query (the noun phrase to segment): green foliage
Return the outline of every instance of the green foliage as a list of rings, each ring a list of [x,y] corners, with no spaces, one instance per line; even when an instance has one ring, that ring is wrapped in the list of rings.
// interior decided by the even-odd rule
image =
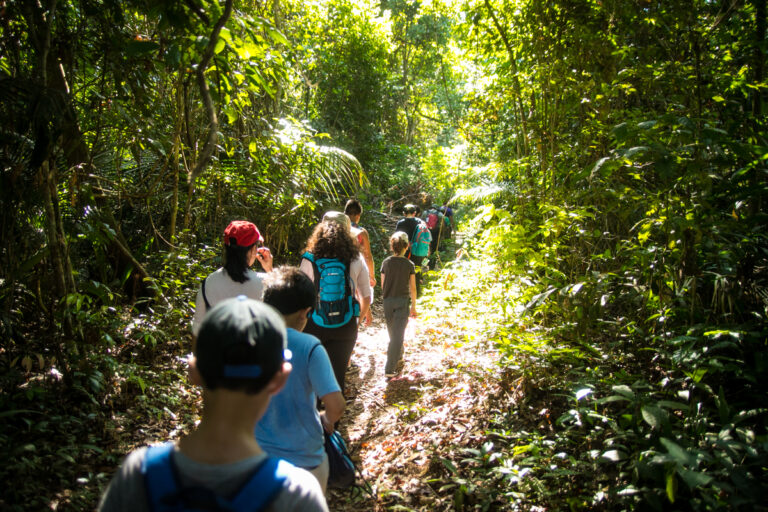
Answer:
[[[500,373],[520,390],[516,408],[497,411],[485,442],[462,453],[458,467],[446,460],[454,506],[704,510],[760,508],[766,480],[766,317],[768,313],[768,215],[764,3],[669,2],[478,0],[454,3],[389,0],[375,5],[347,1],[238,4],[219,34],[201,87],[194,78],[224,6],[218,2],[82,2],[55,2],[55,9],[24,1],[5,5],[0,56],[0,330],[3,475],[12,493],[3,505],[34,510],[56,504],[88,509],[107,476],[93,469],[117,463],[102,446],[115,442],[120,424],[163,419],[180,406],[176,395],[154,396],[151,389],[182,378],[174,358],[188,351],[187,330],[196,283],[218,264],[220,229],[235,217],[256,221],[279,262],[292,262],[320,212],[354,195],[391,211],[405,200],[463,203],[465,240],[458,261],[428,278],[447,303],[472,308],[500,356]],[[215,150],[201,175],[192,175],[210,133],[214,126]],[[552,399],[537,411],[524,409],[542,397]],[[84,489],[70,498],[74,471]],[[13,475],[35,484],[14,486]],[[213,112],[204,105],[208,88]]]

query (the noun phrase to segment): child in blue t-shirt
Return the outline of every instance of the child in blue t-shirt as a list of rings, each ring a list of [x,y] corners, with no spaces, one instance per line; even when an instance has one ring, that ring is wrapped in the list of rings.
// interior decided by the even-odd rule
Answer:
[[[381,268],[381,285],[385,317],[390,338],[385,369],[385,374],[388,378],[395,375],[399,363],[402,358],[404,335],[410,312],[410,317],[417,317],[416,304],[417,292],[414,263],[404,256],[409,244],[407,232],[397,231],[390,238],[390,247],[393,255],[383,260]]]
[[[323,430],[332,433],[345,408],[345,401],[335,377],[327,352],[316,337],[302,332],[316,300],[316,291],[313,282],[299,268],[283,266],[266,275],[263,301],[276,309],[283,315],[287,328],[287,346],[292,354],[291,362],[293,369],[283,390],[272,399],[267,410],[255,428],[255,436],[260,446],[270,455],[282,458],[297,466],[307,470],[317,478],[324,492],[327,486],[329,467],[324,445]],[[326,409],[320,414],[316,408],[318,396]]]

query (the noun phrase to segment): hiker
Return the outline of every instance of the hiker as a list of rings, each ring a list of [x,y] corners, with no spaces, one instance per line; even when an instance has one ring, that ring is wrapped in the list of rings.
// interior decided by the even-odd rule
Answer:
[[[448,201],[445,201],[439,210],[444,215],[446,228],[445,231],[444,238],[448,239],[452,237],[453,223],[453,219],[454,213],[452,208],[448,205]]]
[[[299,268],[282,266],[269,273],[265,279],[264,302],[280,312],[287,326],[287,345],[292,354],[292,371],[283,390],[272,399],[266,412],[256,427],[255,434],[259,445],[269,454],[286,460],[312,473],[317,479],[325,493],[329,472],[328,456],[325,451],[323,430],[332,433],[345,408],[345,401],[335,377],[327,352],[317,338],[302,331],[315,304],[316,296],[314,283]],[[318,396],[326,409],[319,414],[316,406]]]
[[[385,371],[385,376],[389,378],[395,375],[402,358],[404,335],[409,316],[417,317],[416,304],[417,293],[414,263],[404,256],[409,246],[406,232],[397,231],[390,238],[390,247],[392,254],[382,262],[381,271],[381,284],[385,318],[389,335],[389,341]]]
[[[338,383],[343,394],[345,390],[345,374],[356,342],[358,330],[358,317],[365,317],[371,304],[371,291],[368,270],[360,255],[359,248],[350,231],[351,222],[343,212],[331,211],[324,214],[323,221],[316,226],[307,243],[299,268],[313,280],[316,290],[317,304],[305,327],[304,332],[318,337],[327,351]]]
[[[268,405],[271,397],[282,389],[291,371],[286,345],[286,329],[283,319],[272,307],[243,296],[222,301],[206,315],[199,329],[195,350],[190,362],[192,383],[202,386],[203,407],[201,421],[191,432],[177,441],[135,450],[126,457],[102,498],[99,512],[128,511],[137,512],[165,510],[212,510],[211,504],[223,504],[227,510],[307,511],[328,511],[325,498],[317,481],[309,472],[265,454],[252,433]]]
[[[366,229],[358,225],[360,219],[362,214],[362,207],[359,201],[355,199],[349,199],[345,206],[344,212],[349,218],[351,222],[351,231],[353,236],[357,239],[360,249],[369,271],[369,279],[372,292],[376,284],[375,273],[375,266],[370,245],[369,235]],[[365,321],[365,325],[370,325],[372,322],[372,309],[369,309]],[[373,294],[370,301],[373,302]]]
[[[433,255],[440,250],[440,244],[446,237],[447,225],[446,218],[440,209],[434,204],[430,209],[426,211],[424,220],[431,233],[432,239],[430,246],[430,253]],[[430,267],[432,267],[432,262],[430,262]]]
[[[265,274],[256,272],[250,268],[257,259],[266,273],[271,271],[273,259],[272,255],[268,248],[262,246],[264,240],[258,229],[253,223],[243,220],[234,220],[224,230],[224,266],[213,272],[204,279],[198,291],[195,303],[195,312],[192,325],[193,343],[206,312],[224,299],[244,295],[256,300],[261,300],[263,291],[262,281]]]
[[[425,222],[417,216],[420,210],[419,207],[413,204],[406,204],[403,208],[403,212],[404,218],[399,221],[396,225],[395,231],[401,231],[407,234],[409,242],[409,248],[405,255],[414,263],[416,275],[416,280],[417,296],[421,297],[422,281],[422,266],[424,259],[429,256],[429,249],[431,241],[431,234]]]

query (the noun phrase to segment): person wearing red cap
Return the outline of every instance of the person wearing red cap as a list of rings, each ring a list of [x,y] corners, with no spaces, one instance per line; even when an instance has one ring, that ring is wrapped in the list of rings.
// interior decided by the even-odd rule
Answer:
[[[195,303],[196,308],[192,326],[192,334],[196,337],[203,319],[207,311],[223,300],[241,295],[257,300],[262,300],[264,273],[258,273],[249,268],[258,260],[265,272],[271,272],[273,258],[268,248],[262,246],[264,240],[258,229],[253,223],[243,220],[234,220],[224,230],[224,266],[207,276],[203,281],[198,291]]]

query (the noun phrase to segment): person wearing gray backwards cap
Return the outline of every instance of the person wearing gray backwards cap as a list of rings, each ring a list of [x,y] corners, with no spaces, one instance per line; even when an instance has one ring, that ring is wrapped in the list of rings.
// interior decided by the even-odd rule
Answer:
[[[282,389],[291,371],[285,324],[280,314],[270,306],[240,295],[221,302],[208,312],[201,324],[194,353],[190,363],[190,379],[203,388],[203,409],[201,422],[192,432],[175,442],[139,448],[128,455],[103,496],[98,511],[103,512],[121,511],[190,510],[209,509],[211,505],[225,505],[227,510],[304,511],[328,511],[327,505],[318,481],[308,472],[282,460],[267,456],[253,436],[254,428],[268,406],[271,397]]]

